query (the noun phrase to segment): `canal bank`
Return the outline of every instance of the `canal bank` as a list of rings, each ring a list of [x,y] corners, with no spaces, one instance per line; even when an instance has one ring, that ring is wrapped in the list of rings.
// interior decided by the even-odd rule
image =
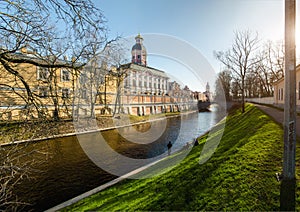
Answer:
[[[149,164],[134,170],[107,183],[84,193],[69,200],[44,211],[47,212],[53,212],[61,210],[78,202],[93,195],[119,183],[124,180],[130,178],[135,175],[139,174],[147,169],[148,169],[159,163],[160,163],[167,159],[167,154],[165,157],[161,159]],[[180,154],[180,151],[184,151],[184,149],[182,149],[172,153],[173,157],[177,155],[175,154]],[[191,149],[194,144],[194,142],[189,142],[189,149],[190,147]]]
[[[191,113],[195,113],[198,111],[187,111],[189,112],[177,113],[178,112],[153,115],[152,114],[152,119],[149,119],[149,116],[131,116],[132,122],[133,123],[119,126],[115,126],[114,122],[113,117],[99,117],[99,120],[96,121],[99,127],[98,129],[84,129],[84,132],[75,132],[73,125],[73,121],[65,121],[59,122],[55,124],[46,123],[45,126],[40,127],[42,132],[36,132],[40,136],[35,138],[18,140],[7,142],[0,143],[0,147],[5,146],[25,143],[30,142],[38,142],[53,139],[66,137],[75,136],[78,134],[83,134],[92,133],[100,131],[113,130],[113,129],[125,127],[148,123],[148,122],[161,121],[162,119],[169,118],[178,117],[182,115],[187,115]],[[59,131],[56,131],[58,127],[63,128]],[[58,133],[56,134],[48,135],[51,133],[49,132]],[[33,129],[30,125],[28,128],[32,130]],[[7,139],[2,138],[4,141]],[[100,119],[101,123],[98,123]],[[158,117],[154,119],[153,117]],[[47,132],[43,132],[44,130]]]
[[[183,162],[170,171],[162,175],[147,179],[133,180],[127,179],[84,199],[73,205],[62,210],[63,211],[129,211],[141,210],[144,211],[187,211],[210,210],[214,211],[225,210],[266,210],[270,211],[279,210],[279,200],[280,186],[275,177],[275,173],[282,169],[281,159],[283,146],[282,137],[283,132],[281,127],[275,123],[266,115],[252,105],[247,105],[244,115],[239,110],[231,114],[227,117],[225,130],[219,146],[212,158],[206,163],[199,165],[199,157],[207,136],[202,136],[199,140],[200,145],[194,147],[190,153]],[[299,210],[300,202],[298,198],[296,210]],[[299,145],[297,149],[297,154],[300,153]],[[298,188],[297,197],[300,194]],[[299,173],[299,165],[297,169]]]
[[[33,204],[25,207],[26,210],[42,211],[74,197],[117,178],[96,166],[89,158],[83,150],[78,141],[76,136],[65,137],[47,140],[43,142],[35,142],[25,143],[16,145],[25,151],[34,152],[32,159],[43,162],[38,166],[33,166],[32,169],[37,171],[31,174],[30,179],[26,179],[17,185],[16,192],[20,200]],[[151,158],[163,154],[167,154],[166,148],[168,140],[176,141],[174,148],[182,147],[187,141],[191,141],[199,135],[204,133],[216,123],[215,112],[208,112],[206,113],[192,113],[167,119],[167,126],[163,135],[156,141],[152,144],[144,145],[139,145],[128,141],[118,134],[118,129],[101,131],[102,136],[107,139],[108,144],[117,152],[123,155],[137,159],[142,158]],[[129,134],[135,133],[135,130],[147,130],[150,126],[146,123],[131,127],[124,127]],[[43,158],[39,153],[46,153]],[[180,136],[179,130],[183,134]],[[5,148],[10,148],[10,146],[6,146]],[[186,128],[182,128],[185,124]]]

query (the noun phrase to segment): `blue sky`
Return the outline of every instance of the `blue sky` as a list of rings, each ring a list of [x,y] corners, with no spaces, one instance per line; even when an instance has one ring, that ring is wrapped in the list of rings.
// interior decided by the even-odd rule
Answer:
[[[109,30],[109,37],[114,38],[117,34],[125,37],[138,35],[138,33],[145,34],[149,33],[169,35],[188,43],[191,46],[199,51],[207,60],[215,72],[220,71],[221,64],[213,57],[213,50],[226,50],[231,46],[235,30],[250,30],[254,32],[258,32],[259,38],[263,41],[271,40],[276,41],[283,39],[284,31],[284,0],[150,0],[95,0],[94,2],[98,8],[102,10],[108,22],[107,23]],[[155,56],[149,56],[148,63],[149,66],[161,69],[173,75],[177,78],[181,80],[183,84],[188,84],[192,90],[203,90],[205,82],[208,81],[212,84],[212,79],[197,79],[187,67],[189,64],[182,65],[170,60]],[[298,25],[300,25],[299,15],[300,7],[299,0],[296,0],[298,13],[297,17]],[[144,43],[147,49],[147,40],[145,39]],[[135,42],[132,36],[132,46]],[[127,56],[130,58],[130,51]],[[178,50],[174,46],[174,51]],[[201,71],[205,71],[206,67]]]

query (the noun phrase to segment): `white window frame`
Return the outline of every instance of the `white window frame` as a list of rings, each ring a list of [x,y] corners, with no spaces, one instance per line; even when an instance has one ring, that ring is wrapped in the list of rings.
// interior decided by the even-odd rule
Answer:
[[[49,69],[44,67],[37,67],[37,80],[41,80],[45,81],[48,80],[48,79],[50,75]],[[45,73],[42,73],[43,72]]]

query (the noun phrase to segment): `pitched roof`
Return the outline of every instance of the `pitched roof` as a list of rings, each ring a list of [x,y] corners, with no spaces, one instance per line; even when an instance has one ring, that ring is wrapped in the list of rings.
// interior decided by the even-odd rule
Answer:
[[[127,63],[129,64],[124,64],[119,67],[121,67],[127,69],[131,68],[131,69],[143,72],[150,72],[151,74],[160,76],[165,78],[169,78],[165,72],[163,71],[152,67],[139,65],[134,63]]]
[[[274,84],[272,85],[276,85],[283,81],[284,81],[284,77],[281,78],[276,81],[272,83]],[[296,65],[296,73],[299,72],[300,72],[300,64]]]

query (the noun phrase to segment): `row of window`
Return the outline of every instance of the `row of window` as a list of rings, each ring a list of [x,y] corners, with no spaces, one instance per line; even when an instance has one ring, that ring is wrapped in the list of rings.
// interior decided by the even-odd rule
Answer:
[[[38,67],[37,72],[37,78],[38,80],[42,80],[45,81],[49,79],[50,75],[49,69],[44,67]],[[61,72],[61,81],[64,82],[70,81],[70,74],[68,70],[62,69]]]
[[[45,86],[42,86],[38,88],[38,93],[39,97],[43,98],[47,98],[51,96],[50,95],[49,87]],[[61,98],[65,99],[70,98],[71,98],[71,96],[70,89],[68,88],[62,88],[61,91]],[[87,99],[87,90],[83,89],[80,93],[80,97],[83,99]]]
[[[49,96],[49,88],[45,86],[42,86],[38,88],[38,93],[39,97],[44,98],[50,97]],[[61,91],[61,97],[64,98],[70,98],[70,89],[68,88],[62,88]]]
[[[164,85],[153,83],[153,87],[153,88],[157,89],[155,88],[162,89],[167,89],[167,85],[164,86]],[[137,86],[137,82],[135,81],[137,80],[133,80],[132,83],[133,83],[132,86]],[[129,85],[128,81],[125,81],[125,87],[128,87]],[[152,83],[150,82],[149,81],[148,87],[151,88],[152,88]],[[143,81],[139,81],[139,85],[138,86],[141,87],[142,87],[142,82]],[[147,87],[147,82],[144,81],[144,85],[143,86],[146,87]]]
[[[141,55],[137,55],[137,59],[141,59]],[[135,56],[132,56],[132,59],[135,60]]]
[[[158,77],[152,76],[154,77],[149,77],[149,82],[154,81],[154,83],[157,79],[158,83],[165,81],[164,80]],[[138,76],[133,76],[132,79],[134,80],[139,79],[141,82],[144,77],[144,81],[147,81],[147,76],[143,76],[137,77]],[[125,78],[129,81],[130,79],[130,77]]]

